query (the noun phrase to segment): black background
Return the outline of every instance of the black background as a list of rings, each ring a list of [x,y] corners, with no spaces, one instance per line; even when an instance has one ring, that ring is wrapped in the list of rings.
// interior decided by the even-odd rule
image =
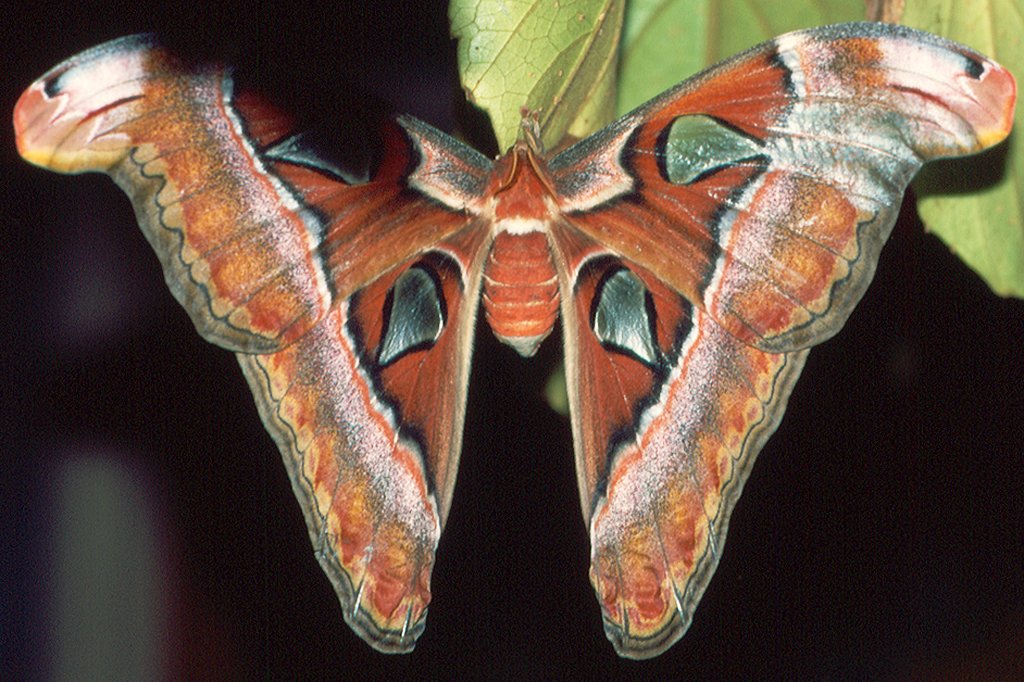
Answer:
[[[169,677],[446,677],[469,673],[542,677],[660,674],[675,677],[937,677],[952,672],[1023,672],[1017,652],[1024,647],[1024,365],[1021,361],[1024,303],[997,298],[905,209],[865,299],[838,337],[812,352],[781,427],[759,457],[732,520],[725,554],[684,639],[655,661],[619,661],[603,634],[598,605],[587,579],[589,546],[577,503],[568,420],[553,414],[541,399],[544,381],[561,357],[556,337],[530,362],[497,344],[485,328],[478,333],[462,461],[452,511],[440,544],[427,629],[411,656],[384,656],[366,646],[344,625],[333,590],[315,560],[283,467],[231,354],[202,342],[169,294],[124,196],[103,176],[65,178],[18,161],[8,125],[2,129],[4,219],[0,256],[4,377],[2,490],[4,670],[42,676],[59,648],[51,617],[56,584],[52,546],[60,508],[55,484],[65,463],[101,456],[142,482],[149,505],[158,512],[158,562],[169,605],[162,632]],[[458,91],[443,2],[167,4],[145,1],[109,8],[23,3],[4,17],[2,110],[9,112],[24,86],[79,49],[125,34],[154,29],[185,45],[240,55],[296,97],[317,98],[333,88],[355,86],[449,131]]]

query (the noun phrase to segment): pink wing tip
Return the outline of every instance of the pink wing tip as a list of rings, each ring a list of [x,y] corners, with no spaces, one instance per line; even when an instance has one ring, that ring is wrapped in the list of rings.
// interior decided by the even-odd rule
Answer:
[[[1006,138],[1012,129],[1015,111],[1017,87],[1013,75],[1005,68],[993,62],[987,62],[985,71],[980,78],[975,89],[984,111],[992,116],[991,120],[977,121],[977,138],[983,149],[997,144]]]
[[[116,130],[133,116],[133,107],[126,106],[142,97],[146,72],[146,43],[140,39],[123,39],[94,49],[67,60],[36,81],[21,95],[14,108],[13,121],[17,148],[22,157],[31,163],[59,172],[72,173],[95,170],[105,170],[123,158],[130,143],[128,136]]]
[[[45,95],[43,79],[33,83],[19,98],[13,111],[13,122],[16,144],[19,154],[27,160],[38,165],[46,165],[44,156],[40,153],[45,145],[46,132],[49,125],[56,116],[58,107],[57,101],[49,98]]]

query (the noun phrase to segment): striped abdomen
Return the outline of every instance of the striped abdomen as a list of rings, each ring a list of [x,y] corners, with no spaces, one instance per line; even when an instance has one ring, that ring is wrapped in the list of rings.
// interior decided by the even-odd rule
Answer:
[[[483,298],[486,318],[496,336],[525,356],[533,355],[539,345],[551,331],[558,316],[559,296],[557,279],[546,232],[532,231],[521,233],[502,231],[497,235],[484,267]]]

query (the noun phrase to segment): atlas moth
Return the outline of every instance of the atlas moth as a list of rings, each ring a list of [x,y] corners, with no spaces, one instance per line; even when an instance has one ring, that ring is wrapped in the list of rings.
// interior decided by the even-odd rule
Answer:
[[[61,172],[105,171],[130,196],[143,232],[160,258],[168,285],[205,339],[236,353],[266,427],[280,447],[318,559],[340,598],[343,618],[370,646],[385,652],[409,652],[424,629],[436,546],[450,507],[460,451],[477,305],[498,339],[529,356],[561,320],[579,497],[591,540],[591,577],[609,638],[620,656],[657,656],[682,636],[724,550],[728,520],[754,459],[778,424],[809,348],[837,333],[866,289],[908,183],[926,160],[976,153],[1003,141],[1012,126],[1016,82],[1006,70],[972,50],[935,36],[898,26],[862,22],[789,33],[707,69],[554,156],[528,134],[495,161],[409,115],[389,118],[376,131],[380,152],[363,176],[351,173],[319,139],[294,128],[290,117],[237,85],[229,68],[192,65],[149,36],[122,37],[71,58],[28,87],[13,112],[18,148],[27,161]]]

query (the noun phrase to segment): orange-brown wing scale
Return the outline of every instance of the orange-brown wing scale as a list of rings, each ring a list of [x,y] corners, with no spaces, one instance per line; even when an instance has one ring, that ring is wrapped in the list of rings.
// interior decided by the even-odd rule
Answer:
[[[928,158],[976,152],[1003,139],[1009,132],[1015,97],[1014,80],[1004,69],[967,49],[932,36],[897,27],[860,24],[789,34],[708,70],[552,159],[549,168],[565,218],[554,234],[558,261],[563,264],[562,312],[565,328],[567,373],[581,501],[593,542],[591,575],[610,639],[621,656],[654,657],[682,636],[723,550],[728,519],[756,455],[778,424],[808,347],[837,332],[863,293],[912,175]]]
[[[253,94],[234,91],[234,76],[222,67],[189,67],[149,37],[129,37],[95,48],[58,66],[30,87],[18,102],[14,117],[19,149],[27,160],[63,172],[103,171],[111,175],[132,199],[140,225],[162,261],[167,283],[206,339],[237,352],[265,424],[279,445],[321,563],[335,585],[347,622],[374,647],[386,651],[410,651],[424,625],[434,553],[451,497],[460,448],[472,329],[488,230],[473,227],[465,207],[479,201],[491,164],[484,157],[410,118],[384,122],[379,134],[384,146],[368,180],[352,180],[284,115]],[[393,285],[413,266],[427,285],[394,300]],[[432,305],[440,314],[416,317]]]

